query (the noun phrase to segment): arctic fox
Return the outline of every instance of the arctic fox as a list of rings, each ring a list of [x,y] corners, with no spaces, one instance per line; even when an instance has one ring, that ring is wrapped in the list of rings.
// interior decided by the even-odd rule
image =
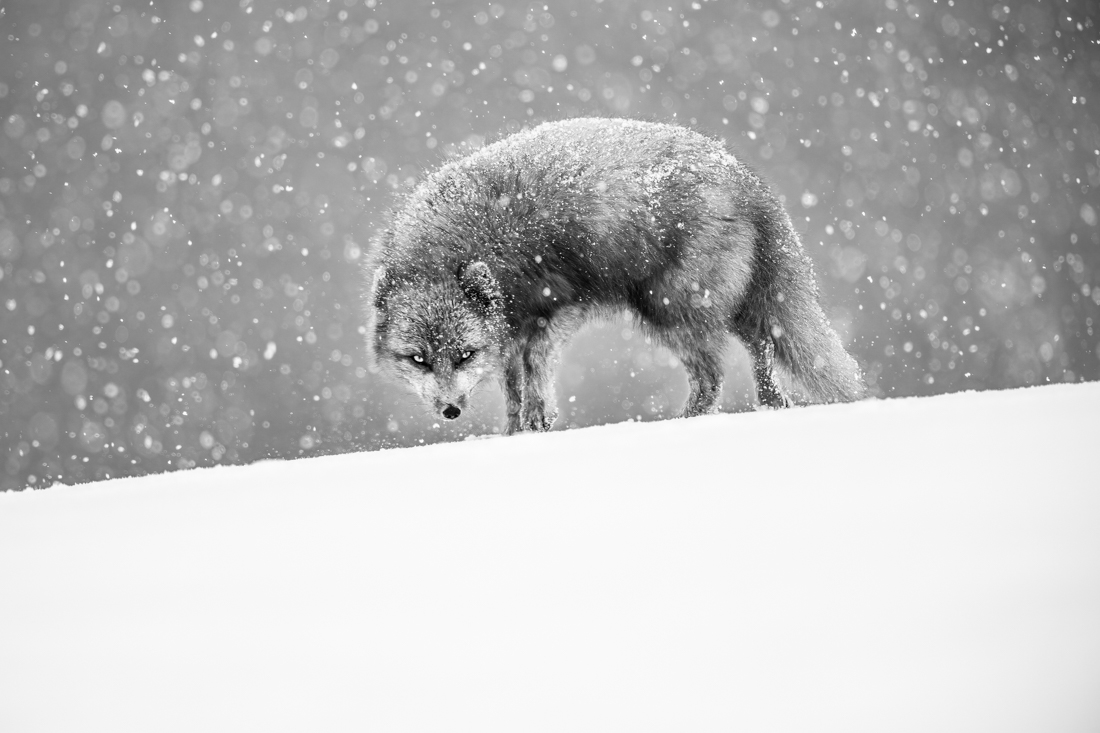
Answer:
[[[829,325],[819,305],[813,268],[784,209],[760,178],[717,141],[680,126],[623,119],[581,118],[545,123],[500,140],[429,174],[394,212],[390,227],[378,237],[370,266],[374,270],[367,338],[377,364],[405,380],[430,409],[447,420],[458,418],[478,383],[495,374],[506,395],[507,432],[549,430],[556,419],[553,371],[564,343],[581,325],[595,317],[631,310],[649,336],[675,353],[686,368],[690,390],[682,417],[716,412],[722,388],[723,353],[732,332],[751,353],[759,402],[767,407],[791,406],[772,369],[778,362],[815,401],[850,401],[864,394],[861,372]]]

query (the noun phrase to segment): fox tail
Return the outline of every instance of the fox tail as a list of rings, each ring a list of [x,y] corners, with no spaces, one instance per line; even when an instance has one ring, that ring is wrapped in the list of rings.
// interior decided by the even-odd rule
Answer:
[[[866,390],[861,371],[829,323],[819,303],[817,286],[811,262],[803,250],[789,217],[779,204],[768,197],[769,203],[755,212],[754,222],[757,233],[753,274],[747,295],[734,320],[734,331],[747,343],[773,342],[776,359],[816,402],[846,402],[861,398]]]

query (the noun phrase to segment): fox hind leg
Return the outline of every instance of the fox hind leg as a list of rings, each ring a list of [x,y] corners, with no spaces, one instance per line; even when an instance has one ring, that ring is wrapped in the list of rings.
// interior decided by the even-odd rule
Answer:
[[[792,406],[792,402],[783,391],[777,380],[774,372],[775,356],[775,343],[770,337],[764,337],[745,342],[753,360],[753,371],[759,401],[762,406],[774,408],[786,408]]]
[[[715,359],[708,353],[688,355],[684,362],[688,372],[689,396],[681,413],[681,417],[689,417],[717,413],[723,386],[723,379],[721,359]]]
[[[725,334],[692,334],[685,336],[676,331],[665,330],[657,335],[677,356],[684,365],[687,372],[689,388],[689,395],[679,416],[686,417],[717,413],[723,386],[723,361],[722,356],[726,339]]]

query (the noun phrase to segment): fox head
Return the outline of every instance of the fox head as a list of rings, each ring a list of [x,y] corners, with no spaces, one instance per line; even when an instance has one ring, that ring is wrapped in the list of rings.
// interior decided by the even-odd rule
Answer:
[[[428,281],[418,277],[402,277],[381,266],[375,271],[368,338],[377,365],[402,379],[433,413],[449,420],[456,419],[468,405],[471,394],[480,382],[496,372],[500,362],[503,297],[491,272],[485,262],[475,262],[459,269],[452,278]]]

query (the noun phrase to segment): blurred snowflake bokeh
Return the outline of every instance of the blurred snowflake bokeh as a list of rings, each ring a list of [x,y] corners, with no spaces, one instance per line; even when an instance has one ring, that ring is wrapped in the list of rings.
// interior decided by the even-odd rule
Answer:
[[[362,343],[362,258],[400,192],[438,162],[536,122],[578,115],[623,115],[682,123],[724,138],[782,194],[818,270],[829,315],[880,397],[1100,379],[1100,196],[1100,7],[1089,2],[920,0],[738,2],[734,0],[575,0],[543,3],[454,0],[125,0],[7,0],[0,16],[0,489],[20,489],[216,464],[418,444],[492,432],[500,420],[500,399],[487,392],[469,422],[440,426],[395,385],[370,372]],[[569,349],[558,381],[564,426],[669,417],[687,390],[673,356],[651,346],[624,321],[588,331]],[[750,409],[752,384],[743,354],[733,348],[724,410]]]

